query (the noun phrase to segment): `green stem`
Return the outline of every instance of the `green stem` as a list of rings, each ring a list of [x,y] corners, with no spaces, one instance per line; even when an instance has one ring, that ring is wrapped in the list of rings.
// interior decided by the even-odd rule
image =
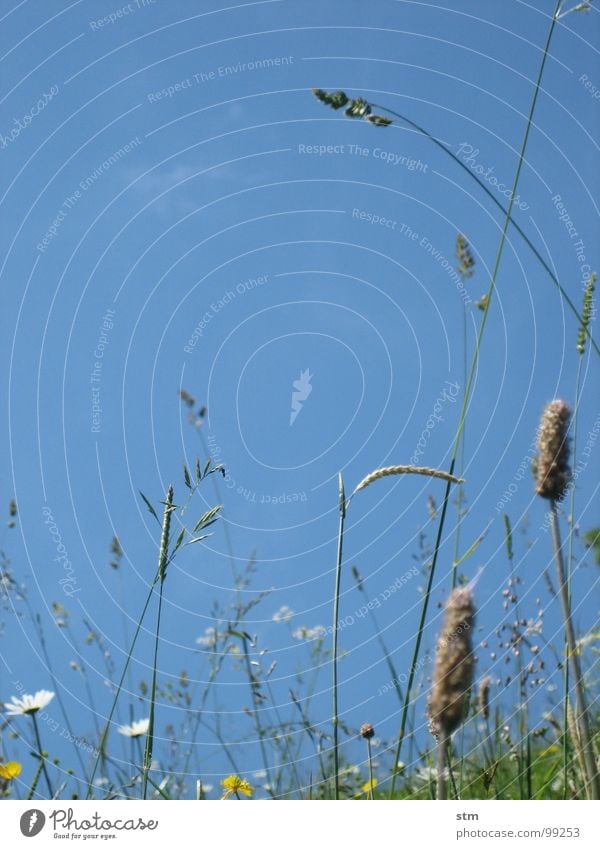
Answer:
[[[449,737],[445,731],[440,731],[439,736],[437,750],[437,769],[436,796],[437,800],[446,800],[446,788],[445,771],[447,763]]]
[[[564,683],[563,702],[564,706],[563,727],[563,756],[564,780],[563,799],[567,799],[568,788],[569,743],[568,724],[569,684],[569,663],[564,663]],[[570,528],[566,572],[566,592],[570,608],[571,602],[571,585],[573,554],[573,543],[575,524],[575,486],[573,482],[571,489],[569,514],[570,518]],[[572,453],[576,462],[577,454],[577,428],[581,389],[581,376],[583,356],[579,355],[576,378],[575,395],[572,430]],[[568,649],[565,637],[565,654]]]
[[[454,554],[452,566],[451,587],[452,591],[456,586],[457,580],[457,567],[459,556],[460,534],[462,519],[463,491],[462,485],[459,485],[457,495],[457,519],[455,531],[455,535]],[[463,393],[465,390],[467,379],[467,316],[465,304],[463,304],[462,314],[463,376]],[[462,480],[464,474],[465,454],[465,428],[463,424],[460,451],[459,476]]]
[[[156,630],[155,635],[152,679],[149,714],[149,723],[145,746],[142,776],[142,799],[146,800],[148,779],[148,773],[151,767],[154,736],[154,726],[157,680],[157,665],[163,595],[163,589],[169,562],[169,549],[171,514],[173,510],[173,497],[174,493],[173,486],[169,486],[164,504],[162,527],[157,570],[157,579],[160,583]]]
[[[133,652],[141,629],[142,623],[151,600],[157,580],[156,577],[151,586],[136,627],[132,642],[127,655],[125,663],[115,694],[112,704],[100,741],[97,754],[92,772],[89,779],[86,799],[90,799],[93,783],[100,761],[105,757],[106,743],[112,720]]]
[[[562,553],[562,548],[556,503],[552,499],[550,509],[550,518],[552,537],[557,570],[558,590],[560,596],[568,655],[568,662],[571,666],[576,702],[576,720],[580,735],[586,774],[586,788],[589,799],[600,800],[600,778],[597,767],[590,726],[579,653],[572,621],[571,607],[566,578]]]
[[[512,210],[515,194],[512,195],[508,209],[503,205],[479,177],[461,161],[459,157],[427,130],[404,115],[383,105],[372,103],[373,108],[383,111],[398,118],[431,141],[441,150],[455,161],[463,171],[473,179],[506,217],[506,223],[511,223],[529,248],[559,292],[561,296],[578,322],[579,326],[585,329],[586,335],[598,355],[600,355],[600,348],[592,337],[589,327],[585,327],[583,320],[575,305],[546,261],[522,228],[512,217]],[[557,19],[554,14],[541,65],[541,71],[543,71],[551,39]],[[535,102],[540,87],[541,73],[537,81],[533,106],[535,109]],[[528,129],[531,123],[532,111],[529,116]],[[557,8],[561,7],[559,1]]]
[[[149,714],[149,722],[145,745],[142,773],[142,781],[141,796],[145,801],[147,794],[148,774],[151,767],[154,737],[155,704],[156,698],[157,676],[157,664],[163,592],[164,581],[160,580],[158,607],[154,649],[152,681]]]
[[[48,789],[50,799],[52,799],[54,795],[46,765],[46,753],[43,751],[39,729],[35,712],[31,714],[34,730],[36,742],[41,763],[41,766]]]
[[[369,773],[369,799],[374,801],[374,781],[372,759],[372,753],[371,742],[370,738],[367,738],[368,761]]]
[[[248,680],[250,687],[253,706],[253,714],[263,765],[269,785],[271,785],[270,794],[274,799],[275,795],[275,789],[272,785],[271,776],[271,771],[268,760],[264,739],[265,735],[259,713],[260,707],[260,700],[257,693],[258,685],[258,681],[252,670],[249,654],[247,638],[243,637],[242,642]]]
[[[508,228],[519,182],[544,70],[556,22],[556,16],[562,3],[558,0],[547,37],[533,95],[512,188],[511,197],[506,214],[488,291],[482,318],[477,337],[461,408],[458,427],[455,437],[449,470],[449,474],[453,475],[462,433],[464,428],[467,410],[479,358],[479,353],[506,240]],[[440,548],[450,492],[451,482],[447,481],[445,489],[444,498],[427,587],[424,598],[413,655],[401,721],[401,725],[395,759],[395,764],[399,761],[415,669],[426,619],[432,584]],[[393,770],[389,796],[393,798],[396,780],[396,770]]]
[[[346,513],[346,504],[343,480],[340,472],[339,477],[339,525],[334,595],[333,616],[333,640],[332,667],[333,679],[332,683],[333,691],[333,733],[334,777],[335,799],[339,800],[339,765],[338,690],[338,674],[337,670],[338,648],[338,633],[339,601],[341,578],[344,526]]]
[[[39,780],[44,764],[44,758],[40,757],[37,768],[34,775],[31,785],[26,798],[28,800],[32,799],[38,784]]]

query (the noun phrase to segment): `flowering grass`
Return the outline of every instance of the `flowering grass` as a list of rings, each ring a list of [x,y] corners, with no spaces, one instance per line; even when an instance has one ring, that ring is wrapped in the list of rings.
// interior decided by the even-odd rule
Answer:
[[[383,466],[363,477],[347,499],[342,474],[338,478],[338,530],[333,575],[331,627],[291,624],[295,613],[284,604],[271,619],[279,627],[288,627],[299,651],[307,652],[311,674],[298,674],[282,706],[272,684],[275,665],[247,620],[269,594],[264,590],[253,595],[254,562],[240,571],[224,524],[231,569],[233,603],[225,610],[213,608],[212,623],[196,641],[207,665],[191,684],[186,670],[176,682],[160,672],[159,659],[164,640],[162,613],[170,566],[186,547],[204,542],[221,515],[221,503],[208,510],[188,530],[184,518],[196,492],[210,476],[219,502],[219,467],[208,460],[182,472],[187,503],[178,506],[174,486],[168,488],[160,511],[140,492],[144,505],[157,524],[157,568],[147,570],[148,592],[127,647],[120,674],[100,636],[89,627],[89,643],[101,651],[112,699],[102,725],[89,734],[89,758],[74,745],[81,769],[63,768],[43,747],[39,718],[55,697],[54,690],[12,696],[4,705],[4,729],[10,742],[0,750],[0,793],[6,798],[78,797],[83,786],[86,798],[130,799],[216,798],[238,801],[257,798],[350,799],[595,799],[600,798],[598,684],[593,662],[599,637],[593,628],[578,639],[572,613],[575,497],[569,462],[569,439],[574,438],[581,397],[581,362],[587,351],[600,352],[591,332],[595,278],[587,285],[580,314],[555,274],[512,215],[556,22],[568,13],[558,1],[548,29],[522,137],[508,207],[503,206],[484,183],[430,133],[406,117],[341,91],[312,90],[317,99],[350,119],[369,122],[375,133],[385,133],[392,122],[384,111],[408,124],[452,157],[477,182],[504,216],[486,293],[478,303],[479,321],[473,352],[466,351],[466,316],[463,312],[464,390],[448,470],[410,465]],[[580,357],[575,387],[574,424],[566,402],[555,400],[546,407],[539,431],[534,491],[550,504],[549,519],[557,586],[546,576],[561,605],[565,645],[543,645],[542,613],[526,616],[519,598],[520,579],[510,518],[503,516],[508,571],[507,588],[498,599],[511,622],[499,618],[496,634],[511,671],[499,674],[494,650],[489,653],[490,669],[475,667],[489,647],[474,645],[475,589],[463,581],[457,568],[476,551],[479,539],[460,557],[460,528],[465,509],[463,469],[467,468],[466,422],[510,227],[518,232],[577,320],[577,350]],[[431,488],[444,486],[439,510],[430,494],[428,508],[436,529],[432,546],[419,552],[424,582],[414,640],[401,687],[388,633],[385,640],[358,569],[343,559],[348,510],[358,511],[364,490],[392,476],[425,476]],[[350,568],[366,608],[399,705],[399,727],[392,739],[378,739],[369,721],[356,728],[345,723],[340,686],[343,576]],[[424,645],[453,484],[458,487],[453,560],[448,566],[451,586],[431,672],[426,670]],[[252,731],[222,728],[218,704],[211,703],[217,681],[227,673],[243,681],[250,701],[244,710]],[[148,615],[155,610],[149,683],[140,684],[141,711],[134,696],[129,671]],[[231,771],[214,785],[205,779],[197,752],[200,737],[216,742]],[[533,707],[547,656],[552,658],[565,683],[561,701]],[[473,273],[474,261],[465,235],[456,235],[458,273],[465,279]],[[322,674],[331,674],[330,713],[312,713]],[[570,493],[570,530],[566,563],[560,532],[560,505]],[[197,433],[207,411],[188,392],[179,390]],[[251,775],[244,774],[242,753],[247,742],[255,743],[262,766]],[[424,742],[416,704],[426,691],[430,738]],[[52,682],[60,700],[40,623],[28,607]],[[15,590],[7,563],[3,563],[3,590],[27,604],[24,589]],[[184,718],[177,729],[161,716],[164,706],[175,706]],[[111,568],[119,573],[123,553],[116,537],[111,544]],[[409,588],[403,587],[397,598],[401,609],[415,604]],[[57,625],[67,631],[70,613],[61,607],[54,611]],[[17,505],[10,501],[8,527],[16,525]],[[23,769],[27,749],[33,757],[33,770]],[[94,692],[84,677],[94,715]],[[403,482],[396,489],[400,512]],[[121,706],[128,710],[128,722],[121,719]],[[65,711],[65,730],[72,733]]]

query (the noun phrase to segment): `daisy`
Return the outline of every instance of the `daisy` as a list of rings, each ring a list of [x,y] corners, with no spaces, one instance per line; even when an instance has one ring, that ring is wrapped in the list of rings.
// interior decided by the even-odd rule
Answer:
[[[147,733],[149,726],[149,718],[134,721],[129,725],[123,725],[118,727],[118,733],[131,738],[134,738],[142,736]]]
[[[11,697],[11,703],[5,703],[6,712],[9,716],[28,715],[32,715],[47,706],[54,697],[54,693],[50,691],[41,690],[32,695],[26,694],[20,699],[15,696]]]

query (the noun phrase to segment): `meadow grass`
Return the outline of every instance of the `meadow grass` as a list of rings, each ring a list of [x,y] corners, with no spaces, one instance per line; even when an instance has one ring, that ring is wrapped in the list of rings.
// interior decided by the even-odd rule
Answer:
[[[376,469],[361,480],[347,499],[342,474],[338,477],[338,534],[333,576],[331,648],[320,630],[305,634],[313,676],[301,676],[290,690],[287,716],[278,700],[258,646],[260,637],[246,630],[247,615],[269,595],[263,591],[247,599],[254,571],[252,558],[240,573],[226,522],[221,523],[231,566],[233,610],[213,609],[214,627],[203,637],[209,668],[203,687],[190,686],[187,673],[182,672],[177,686],[160,680],[161,617],[169,567],[180,551],[207,538],[207,530],[221,518],[221,503],[205,512],[188,531],[184,519],[196,491],[211,476],[216,498],[221,501],[218,479],[222,468],[206,458],[191,471],[184,465],[183,486],[189,491],[185,505],[177,506],[172,485],[166,492],[161,518],[149,499],[139,493],[159,528],[158,562],[131,639],[124,626],[125,658],[119,677],[99,634],[86,626],[103,658],[112,697],[103,727],[96,721],[89,759],[74,745],[79,773],[56,762],[43,747],[38,719],[40,708],[23,700],[21,715],[31,717],[32,741],[14,731],[21,753],[29,749],[36,766],[27,789],[11,771],[4,742],[0,754],[0,792],[4,798],[44,798],[58,797],[170,799],[208,797],[197,746],[201,731],[217,741],[233,772],[221,781],[220,798],[240,800],[255,797],[314,799],[565,799],[600,798],[598,715],[591,707],[598,701],[594,665],[586,669],[585,641],[576,637],[572,609],[575,550],[575,490],[569,465],[569,438],[576,456],[584,355],[600,354],[591,332],[594,278],[587,285],[581,314],[534,243],[512,216],[556,22],[566,14],[558,1],[548,28],[521,143],[508,206],[504,206],[476,174],[430,132],[399,112],[338,92],[313,91],[321,102],[375,125],[373,132],[385,132],[392,120],[373,112],[373,107],[407,124],[451,157],[476,182],[503,215],[500,235],[470,359],[467,347],[467,312],[463,303],[462,329],[463,391],[448,470],[401,464]],[[514,658],[516,699],[512,705],[492,695],[513,682],[485,674],[477,686],[474,675],[476,649],[473,644],[477,581],[465,584],[457,568],[475,551],[483,535],[460,557],[460,527],[466,510],[463,489],[467,452],[466,425],[474,384],[510,226],[515,228],[578,322],[578,359],[573,420],[564,402],[556,400],[546,408],[539,431],[536,492],[549,501],[549,520],[565,646],[548,648],[563,676],[561,700],[534,720],[531,693],[541,631],[528,623],[519,598],[520,575],[515,559],[513,529],[507,513],[503,517],[508,575],[505,609],[516,614],[515,622],[498,624],[507,659]],[[397,666],[371,606],[368,617],[399,703],[399,728],[392,740],[377,740],[372,724],[348,727],[340,700],[340,625],[346,518],[360,508],[360,493],[390,476],[420,475],[445,484],[440,509],[429,507],[437,524],[433,544],[422,556],[425,581],[404,689],[400,687]],[[247,711],[262,764],[260,792],[243,773],[237,751],[249,739],[246,731],[235,738],[222,729],[219,711],[206,709],[224,668],[235,670],[248,684],[251,706]],[[436,647],[431,683],[420,664],[453,484],[458,487],[454,533],[454,556],[449,571],[451,589]],[[150,608],[156,607],[150,682],[141,692],[148,719],[134,720],[130,666]],[[75,738],[46,645],[41,619],[31,608],[24,586],[16,587],[7,555],[1,554],[4,596],[25,603],[69,734]],[[162,762],[155,763],[158,710],[166,701],[182,709],[182,727],[170,730],[169,762],[161,744]],[[328,720],[310,715],[321,670],[331,671],[331,716]],[[126,760],[109,747],[128,678],[129,723],[115,729],[131,742]],[[460,277],[470,277],[474,263],[466,237],[458,233],[456,247]],[[418,696],[427,687],[430,737],[424,741],[416,711]],[[570,493],[567,562],[560,533],[559,505]],[[365,741],[366,757],[359,765],[348,762],[342,741]],[[180,396],[196,425],[206,413],[184,389]],[[69,612],[59,605],[56,612],[80,659],[83,655],[69,625]],[[94,718],[97,714],[93,690],[82,661],[80,669]],[[122,553],[116,537],[111,544],[112,568],[120,574]],[[369,598],[359,571],[352,566],[357,591]],[[3,724],[11,733],[20,712],[17,706]],[[16,525],[17,507],[11,500],[8,527]],[[409,744],[408,765],[400,762],[406,740]],[[209,454],[200,429],[196,426],[205,456]],[[534,659],[524,663],[526,649]]]

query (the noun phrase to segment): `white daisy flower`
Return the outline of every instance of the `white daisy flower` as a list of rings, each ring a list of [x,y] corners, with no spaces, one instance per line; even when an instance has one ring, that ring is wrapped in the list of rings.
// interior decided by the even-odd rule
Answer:
[[[11,697],[11,703],[6,703],[5,708],[6,712],[9,716],[13,716],[34,714],[48,705],[54,697],[54,692],[43,690],[35,692],[35,695],[26,694],[19,698],[15,696]]]
[[[149,718],[134,721],[129,725],[123,725],[118,727],[118,733],[131,738],[139,737],[147,733],[149,726]]]

